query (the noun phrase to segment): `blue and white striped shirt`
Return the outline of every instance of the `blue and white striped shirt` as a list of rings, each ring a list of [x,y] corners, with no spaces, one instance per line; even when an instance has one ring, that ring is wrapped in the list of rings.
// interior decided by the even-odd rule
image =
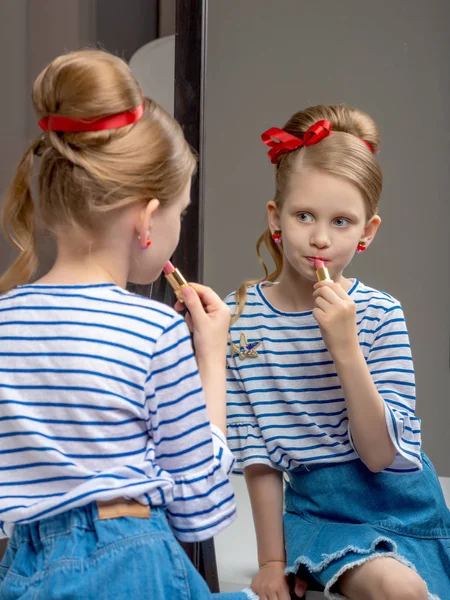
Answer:
[[[0,298],[0,530],[3,536],[10,535],[14,524],[39,520],[93,501],[127,497],[152,506],[164,506],[174,532],[180,540],[193,541],[211,537],[233,520],[235,513],[234,495],[228,479],[233,459],[221,432],[210,425],[189,333],[183,319],[169,307],[127,292],[113,284],[79,286],[28,285],[17,288]]]
[[[235,472],[240,473],[250,464],[263,463],[280,470],[291,470],[303,464],[350,461],[359,458],[351,437],[344,396],[334,364],[322,338],[319,327],[311,312],[285,313],[272,306],[263,294],[262,287],[274,284],[266,283],[248,287],[248,296],[243,313],[231,329],[231,338],[236,350],[242,345],[260,342],[254,349],[258,356],[241,358],[229,347],[227,362],[227,417],[228,442],[236,458]],[[421,444],[420,421],[415,415],[415,379],[408,334],[401,305],[391,296],[354,281],[349,294],[356,304],[359,343],[379,393],[384,400],[387,426],[397,452],[394,462],[386,471],[395,472],[410,472],[422,469],[420,450]],[[233,313],[235,308],[234,292],[225,299]]]

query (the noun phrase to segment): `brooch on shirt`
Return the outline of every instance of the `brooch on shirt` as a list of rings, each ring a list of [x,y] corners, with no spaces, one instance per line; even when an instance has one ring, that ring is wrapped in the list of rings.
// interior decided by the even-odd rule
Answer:
[[[258,352],[257,354],[256,349],[263,341],[249,342],[248,341],[245,334],[241,332],[239,345],[234,344],[234,342],[231,343],[232,349],[232,358],[237,354],[240,360],[244,360],[246,358],[254,358],[258,357]]]

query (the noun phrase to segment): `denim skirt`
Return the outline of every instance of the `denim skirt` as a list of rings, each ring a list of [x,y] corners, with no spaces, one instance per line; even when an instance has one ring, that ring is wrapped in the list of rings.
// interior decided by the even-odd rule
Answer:
[[[288,571],[316,581],[325,588],[325,597],[334,600],[345,598],[339,592],[339,577],[347,570],[379,556],[391,556],[415,570],[428,585],[429,600],[450,600],[450,516],[436,472],[426,455],[422,453],[423,471],[402,474],[385,472],[371,473],[359,459],[347,463],[303,466],[287,473],[284,524]]]

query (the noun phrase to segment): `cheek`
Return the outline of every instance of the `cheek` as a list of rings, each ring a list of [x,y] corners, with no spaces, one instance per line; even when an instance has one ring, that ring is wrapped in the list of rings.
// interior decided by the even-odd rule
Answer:
[[[293,251],[300,249],[309,244],[309,238],[310,232],[307,225],[302,224],[295,220],[289,220],[282,229],[283,246]]]
[[[180,220],[178,215],[173,215],[168,211],[167,214],[162,218],[155,221],[153,228],[153,238],[158,246],[162,248],[168,248],[178,243],[180,232]]]
[[[360,239],[360,236],[353,231],[349,235],[345,236],[341,236],[337,239],[333,245],[336,253],[336,258],[340,258],[343,263],[347,263],[351,261],[356,251]]]

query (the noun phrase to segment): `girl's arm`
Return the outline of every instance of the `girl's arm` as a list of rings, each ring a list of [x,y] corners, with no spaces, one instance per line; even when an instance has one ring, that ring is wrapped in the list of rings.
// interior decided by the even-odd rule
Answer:
[[[283,528],[283,486],[282,473],[263,464],[254,464],[244,469],[244,473],[252,507],[253,516],[257,540],[259,571],[252,581],[252,589],[261,597],[271,600],[290,600],[290,595],[284,572],[286,565]]]
[[[167,505],[166,513],[175,534],[181,541],[198,541],[212,537],[234,520],[235,514],[234,494],[228,478],[233,462],[223,434],[217,426],[211,424],[210,419],[223,426],[220,409],[225,402],[224,390],[220,390],[215,394],[208,392],[207,407],[188,329],[181,316],[174,315],[173,321],[161,334],[155,345],[145,389],[149,439],[144,463],[161,482],[162,486],[167,479],[174,481],[173,495],[165,497],[163,488],[150,500]]]
[[[393,463],[396,454],[396,450],[389,433],[386,422],[384,401],[380,395],[373,380],[356,337],[355,345],[344,352],[337,352],[333,358],[345,398],[353,443],[361,459],[371,471],[376,472],[382,471]]]
[[[175,308],[179,310],[187,308],[186,321],[193,336],[196,357],[206,404],[211,423],[219,428],[226,437],[226,371],[225,367],[226,359],[228,330],[230,321],[230,314],[227,306],[211,288],[195,283],[190,283],[183,291],[184,304],[177,302]]]
[[[418,420],[414,415],[415,403],[415,390],[414,373],[408,335],[402,309],[397,303],[393,302],[390,308],[383,310],[378,325],[374,329],[369,356],[366,362],[359,343],[356,321],[356,305],[339,284],[324,282],[315,285],[316,307],[313,312],[319,324],[326,345],[333,358],[344,394],[349,417],[350,439],[362,460],[370,470],[376,472],[391,467],[401,470],[421,469],[420,448],[420,430]]]

